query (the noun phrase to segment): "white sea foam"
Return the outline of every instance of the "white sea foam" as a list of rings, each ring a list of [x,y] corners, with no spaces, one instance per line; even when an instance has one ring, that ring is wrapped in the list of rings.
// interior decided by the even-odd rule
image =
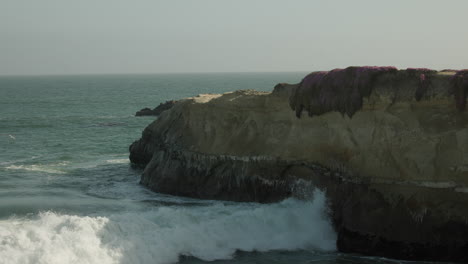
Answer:
[[[128,158],[124,158],[122,159],[112,159],[106,160],[107,163],[114,164],[122,164],[129,163],[129,159]]]
[[[12,219],[0,221],[0,264],[31,263],[97,263],[101,264],[114,263],[175,263],[181,255],[193,256],[205,260],[227,259],[232,257],[236,250],[251,251],[288,250],[308,250],[331,251],[335,250],[335,235],[324,213],[324,195],[318,192],[314,201],[287,200],[277,204],[266,205],[250,204],[241,204],[225,205],[218,203],[207,206],[199,206],[185,207],[181,206],[159,207],[151,211],[94,217],[62,215],[51,212],[41,213],[37,219]]]
[[[64,171],[59,169],[58,167],[66,165],[67,164],[58,163],[60,164],[50,165],[36,165],[38,164],[32,165],[12,165],[5,167],[6,169],[13,170],[22,170],[31,171],[44,172],[54,174],[62,174],[67,173]]]
[[[41,156],[33,156],[29,158],[20,159],[12,160],[13,161],[0,162],[0,165],[7,165],[14,164],[20,162],[28,161],[33,160]]]
[[[94,168],[102,165],[111,164],[124,164],[129,163],[129,158],[117,158],[115,159],[99,160],[95,160],[78,163],[71,164],[67,161],[59,162],[60,163],[44,164],[18,165],[16,163],[19,161],[7,162],[1,163],[0,165],[10,165],[3,168],[13,170],[21,170],[30,171],[43,172],[53,174],[63,174],[67,173],[67,169],[78,169],[76,168],[87,169]]]
[[[107,157],[103,158],[98,158],[85,160],[71,164],[70,167],[74,169],[90,169],[95,168],[99,166],[113,164],[127,164],[130,162],[127,155],[125,154],[121,154],[119,155],[111,155]]]

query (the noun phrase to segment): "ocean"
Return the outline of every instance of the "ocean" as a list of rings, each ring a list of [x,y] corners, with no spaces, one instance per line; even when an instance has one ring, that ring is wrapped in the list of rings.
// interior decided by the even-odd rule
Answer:
[[[323,192],[315,191],[313,200],[305,201],[290,199],[274,204],[238,203],[223,201],[198,200],[155,193],[138,184],[141,169],[131,167],[128,158],[128,146],[141,135],[142,130],[156,117],[134,117],[135,112],[145,107],[152,108],[167,100],[178,99],[204,93],[220,93],[241,89],[271,91],[278,82],[298,83],[306,73],[224,73],[202,74],[106,75],[0,77],[0,264],[133,263],[137,264],[202,263],[277,263],[405,263],[398,260],[337,253],[335,245],[336,235],[327,216]]]

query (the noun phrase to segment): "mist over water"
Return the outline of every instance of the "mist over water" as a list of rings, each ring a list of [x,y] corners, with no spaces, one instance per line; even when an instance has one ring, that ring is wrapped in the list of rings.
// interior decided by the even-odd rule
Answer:
[[[6,77],[0,77],[0,149],[0,216],[0,264],[33,263],[205,263],[342,263],[393,263],[389,260],[337,254],[335,247],[336,235],[327,217],[324,194],[317,191],[313,193],[313,199],[305,201],[290,199],[274,204],[239,203],[197,200],[154,193],[138,184],[141,170],[131,168],[128,159],[128,145],[139,137],[144,129],[155,117],[133,117],[134,112],[144,107],[154,107],[163,101],[206,93],[217,93],[240,89],[254,89],[268,91],[278,82],[298,83],[304,73],[264,73],[260,74],[190,74],[106,76]]]

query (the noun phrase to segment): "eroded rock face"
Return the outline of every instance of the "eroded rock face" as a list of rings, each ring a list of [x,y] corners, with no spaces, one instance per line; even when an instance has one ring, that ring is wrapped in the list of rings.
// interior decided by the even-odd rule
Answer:
[[[466,101],[468,93],[468,70],[463,70],[456,72],[456,74],[452,77],[451,82],[452,80],[452,91],[455,97],[457,108],[461,111],[465,110],[466,106]]]
[[[468,261],[468,114],[465,110],[467,89],[465,71],[454,72],[450,71],[438,72],[426,69],[399,70],[388,68],[355,68],[313,74],[297,85],[278,84],[272,93],[249,91],[238,91],[221,95],[202,95],[182,100],[146,128],[141,139],[133,143],[130,148],[132,162],[146,165],[141,182],[155,191],[201,198],[243,201],[274,202],[290,196],[307,196],[308,187],[316,187],[326,192],[334,225],[338,233],[338,248],[342,251],[409,259]],[[311,117],[296,118],[306,111]],[[336,82],[330,76],[342,76]]]
[[[292,193],[293,179],[284,179],[282,173],[288,165],[287,163],[256,157],[247,157],[243,158],[231,156],[211,155],[186,151],[166,150],[155,151],[151,161],[146,168],[146,172],[142,175],[141,183],[160,192],[203,199],[217,199],[248,202],[275,202],[290,197]],[[154,177],[150,171],[158,171],[159,177]]]

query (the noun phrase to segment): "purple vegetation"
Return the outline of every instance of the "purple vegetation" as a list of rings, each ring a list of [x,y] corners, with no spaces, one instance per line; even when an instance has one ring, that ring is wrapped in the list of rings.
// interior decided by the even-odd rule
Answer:
[[[426,68],[407,68],[406,71],[407,73],[412,74],[421,74],[436,73],[437,71],[432,69]]]
[[[399,71],[394,67],[374,67],[366,66],[364,67],[350,67],[343,69],[336,69],[329,71],[312,72],[303,79],[297,88],[293,89],[289,98],[289,102],[291,109],[295,111],[298,118],[300,118],[303,111],[307,111],[310,116],[319,115],[333,111],[337,111],[344,115],[345,114],[351,117],[362,108],[363,102],[363,98],[370,96],[377,76],[388,73],[395,74]],[[424,97],[432,83],[431,79],[437,74],[436,70],[425,68],[408,68],[404,71],[401,71],[401,77],[415,78],[418,82],[418,86],[415,92],[415,98],[418,102]],[[451,80],[451,93],[454,95],[457,109],[461,111],[465,110],[467,104],[468,90],[468,69],[456,71]],[[453,70],[444,70],[447,71],[455,71]]]
[[[463,69],[465,70],[460,70],[455,73],[451,78],[452,92],[454,95],[457,109],[460,111],[464,111],[466,107],[466,101],[468,93],[468,69]]]
[[[335,69],[328,72],[324,71],[311,73],[304,78],[297,89],[293,90],[290,99],[290,105],[292,109],[296,111],[296,116],[300,118],[302,111],[306,110],[310,116],[319,115],[332,111],[337,111],[350,117],[356,112],[362,108],[363,98],[369,96],[372,90],[376,77],[382,74],[389,73],[397,73],[396,67],[383,67],[365,66],[363,67],[350,67],[343,69]]]

